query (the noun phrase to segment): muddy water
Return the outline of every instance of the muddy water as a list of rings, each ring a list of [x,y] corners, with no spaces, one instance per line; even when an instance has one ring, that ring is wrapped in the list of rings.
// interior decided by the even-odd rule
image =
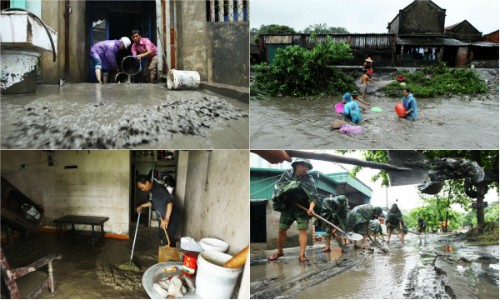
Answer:
[[[334,112],[330,106],[340,101],[340,97],[310,101],[287,97],[275,98],[263,101],[251,101],[250,106],[251,115],[250,126],[251,148],[259,148],[348,149],[367,149],[376,148],[399,149],[403,148],[422,149],[457,149],[498,148],[499,132],[498,121],[499,107],[498,94],[490,94],[482,96],[472,96],[426,99],[418,98],[419,118],[414,122],[398,118],[394,111],[394,106],[400,99],[368,95],[367,101],[376,106],[381,108],[383,112],[362,111],[362,125],[366,134],[352,136],[344,135],[330,129],[331,121],[342,117]]]
[[[101,85],[86,83],[68,84],[61,86],[39,86],[35,93],[20,95],[2,95],[1,112],[2,121],[1,128],[1,140],[2,148],[48,148],[52,149],[83,148],[248,148],[248,104],[215,94],[205,90],[189,91],[169,91],[160,84],[153,85],[141,84],[117,84]]]
[[[363,262],[313,287],[305,289],[292,297],[297,298],[331,298],[335,299],[344,298],[412,298],[416,299],[429,298],[485,298],[498,299],[498,246],[478,247],[468,245],[462,242],[456,242],[452,244],[441,241],[439,237],[430,237],[425,241],[419,242],[418,237],[409,235],[404,246],[397,242],[393,242],[388,246],[391,251],[390,255],[368,254],[359,251],[357,255],[370,255]]]

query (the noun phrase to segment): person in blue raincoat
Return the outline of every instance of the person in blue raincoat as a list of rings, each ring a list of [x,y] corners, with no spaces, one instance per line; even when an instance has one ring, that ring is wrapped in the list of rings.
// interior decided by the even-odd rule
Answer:
[[[409,120],[415,121],[416,120],[418,115],[418,111],[417,102],[410,90],[411,89],[404,89],[403,93],[404,97],[401,99],[406,111],[405,114],[405,118]]]
[[[344,110],[341,114],[348,118],[352,121],[352,122],[357,124],[361,122],[361,115],[360,108],[356,101],[353,101],[349,92],[347,92],[343,95],[342,99],[343,97],[342,103],[344,103]]]

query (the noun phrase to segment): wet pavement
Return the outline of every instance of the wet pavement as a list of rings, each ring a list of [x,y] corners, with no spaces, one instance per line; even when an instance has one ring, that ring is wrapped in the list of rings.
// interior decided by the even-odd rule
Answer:
[[[369,109],[362,113],[362,123],[365,133],[360,135],[345,135],[336,130],[330,130],[330,123],[336,119],[345,119],[336,113],[331,107],[342,99],[324,98],[317,100],[305,100],[289,97],[279,97],[261,101],[251,101],[250,106],[251,115],[250,126],[251,147],[261,149],[299,148],[304,149],[408,149],[498,149],[499,131],[498,121],[499,105],[499,94],[490,94],[483,96],[469,96],[426,99],[418,97],[419,116],[416,122],[398,118],[393,107],[402,99],[368,95],[366,99],[373,107],[380,107],[382,112],[374,112]]]
[[[275,251],[256,251],[252,254],[251,277],[251,298],[299,298],[303,299],[320,298],[341,299],[352,298],[357,299],[380,298],[411,298],[415,299],[432,298],[469,298],[498,299],[499,293],[498,270],[498,246],[472,246],[465,243],[462,236],[442,235],[429,235],[425,239],[409,233],[404,246],[393,236],[389,245],[382,245],[390,250],[387,254],[375,247],[364,250],[358,250],[342,255],[339,248],[332,244],[332,253],[321,253],[322,245],[309,246],[306,253],[311,262],[304,264],[298,263],[298,248],[287,248],[284,256],[275,262],[267,262],[265,256],[271,254]]]
[[[34,94],[2,95],[1,108],[1,144],[3,149],[23,149],[27,148],[60,149],[144,148],[209,149],[248,149],[248,104],[204,90],[184,91],[171,91],[165,88],[163,84],[114,84],[102,85],[87,83],[79,83],[60,86],[39,86]]]
[[[142,286],[142,275],[149,267],[157,263],[158,246],[157,229],[140,225],[137,238],[133,262],[140,267],[140,272],[119,270],[118,265],[129,262],[132,240],[106,239],[92,247],[89,236],[67,236],[61,243],[57,238],[56,234],[50,233],[40,233],[36,236],[31,235],[26,239],[21,236],[15,239],[13,243],[2,247],[9,263],[12,268],[19,267],[51,253],[63,255],[61,260],[55,260],[53,264],[56,294],[44,291],[39,298],[51,298],[64,299],[81,298],[92,299],[103,298],[126,299],[149,298]],[[131,227],[131,233],[136,229]]]

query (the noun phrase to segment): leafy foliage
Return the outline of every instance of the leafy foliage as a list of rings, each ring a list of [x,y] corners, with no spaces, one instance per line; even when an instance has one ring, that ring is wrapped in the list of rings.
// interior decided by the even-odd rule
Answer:
[[[486,93],[488,89],[487,85],[479,79],[476,73],[468,69],[456,68],[449,68],[444,64],[437,66],[425,67],[413,73],[404,70],[396,73],[405,77],[406,86],[401,86],[399,82],[394,82],[388,85],[383,89],[388,96],[401,96],[403,88],[409,88],[415,97],[432,97],[446,95]]]
[[[273,96],[280,94],[286,96],[293,96],[297,97],[318,95],[322,93],[333,95],[341,94],[347,91],[352,91],[356,89],[355,78],[345,74],[334,66],[339,60],[352,58],[351,50],[349,45],[345,43],[335,43],[331,38],[327,37],[321,42],[317,42],[314,48],[309,51],[302,47],[296,45],[277,50],[273,65],[260,64],[255,67],[256,74],[255,81],[251,90],[251,94],[267,94]]]
[[[343,27],[330,27],[325,23],[321,23],[323,24],[318,24],[310,25],[304,29],[304,33],[308,34],[312,33],[319,34],[339,34],[350,33]]]
[[[250,31],[251,33],[256,34],[255,38],[255,42],[258,43],[259,36],[263,34],[293,34],[297,33],[294,28],[285,25],[271,24],[269,25],[261,25],[261,27],[257,29],[258,28],[252,28]]]

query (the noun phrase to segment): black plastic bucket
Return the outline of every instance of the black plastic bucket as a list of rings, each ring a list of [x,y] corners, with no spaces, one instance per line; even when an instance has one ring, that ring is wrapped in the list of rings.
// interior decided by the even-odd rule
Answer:
[[[130,76],[135,75],[141,72],[142,71],[142,67],[140,61],[140,60],[133,56],[128,56],[124,57],[121,64],[123,72]]]

